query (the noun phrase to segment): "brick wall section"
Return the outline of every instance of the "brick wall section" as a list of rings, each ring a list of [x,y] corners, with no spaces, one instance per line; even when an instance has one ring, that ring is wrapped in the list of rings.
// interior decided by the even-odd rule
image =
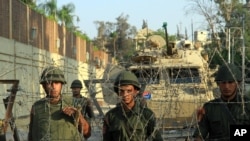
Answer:
[[[41,44],[42,40],[41,36],[42,38],[41,32],[42,34],[42,23],[37,21],[42,21],[40,20],[42,17],[41,15],[37,13],[32,11],[33,10],[27,9],[29,14],[28,13],[29,18],[28,19],[28,23],[31,25],[29,25],[31,28],[32,29],[32,28],[36,29],[36,36],[34,37],[32,37],[32,30],[31,31],[27,33],[29,38],[28,39],[30,40],[28,40],[30,44],[34,46],[35,45],[39,48],[43,49]],[[28,28],[27,31],[29,31]]]
[[[66,38],[66,43],[65,48],[66,46],[66,52],[67,56],[71,53],[68,51],[70,51],[69,47],[70,47],[72,43],[71,41],[72,35],[71,37],[71,32],[66,31],[66,36],[65,34]]]
[[[103,67],[103,65],[107,64],[108,56],[107,54],[102,51],[95,51],[93,57],[94,55],[95,64],[97,68]]]
[[[27,24],[27,11],[28,13],[26,6],[16,0],[12,0],[13,3],[12,4],[11,11],[10,11],[12,14],[12,34],[13,32],[12,36],[14,40],[19,41],[20,41],[27,44],[28,42],[28,37],[27,31],[28,33]],[[6,1],[8,0],[4,0]]]
[[[76,37],[75,42],[76,42],[75,49],[75,53],[73,53],[73,59],[80,60],[81,62],[85,62],[86,64],[86,40],[82,40],[78,37]]]
[[[7,1],[8,0],[0,0],[0,36],[9,37],[9,17],[10,19],[9,14],[9,6],[5,6],[8,5],[9,5],[10,2],[11,4],[11,0]]]
[[[89,60],[86,60],[89,62],[94,61],[94,55],[91,55],[90,54],[93,54],[94,51],[93,50],[92,43],[91,42],[87,42],[87,46],[89,46],[86,48],[86,52],[87,54],[88,52],[89,56]],[[90,45],[92,47],[89,47]]]
[[[98,53],[94,53],[92,43],[77,37],[69,31],[67,31],[64,27],[49,19],[29,8],[24,4],[18,0],[0,0],[0,36],[18,41],[19,42],[30,45],[37,48],[46,50],[52,53],[57,53],[64,56],[64,46],[66,47],[65,52],[65,56],[86,63],[93,63],[95,56],[94,54],[98,54],[98,57],[106,62],[108,62],[110,59],[106,53],[98,50]],[[32,40],[32,28],[36,28],[36,37]],[[60,47],[57,47],[58,38],[59,40]],[[89,54],[89,59],[87,62],[87,51]]]
[[[58,25],[58,36],[57,34],[56,40],[59,40],[59,46],[60,46],[58,50],[59,54],[63,54],[63,43],[64,45],[63,41],[64,35],[63,28],[64,30],[63,26]]]

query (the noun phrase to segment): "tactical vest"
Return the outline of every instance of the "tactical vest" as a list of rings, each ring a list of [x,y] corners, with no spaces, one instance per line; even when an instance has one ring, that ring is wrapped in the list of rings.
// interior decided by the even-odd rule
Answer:
[[[46,99],[42,99],[36,102],[33,106],[33,123],[32,127],[33,131],[32,133],[33,141],[81,141],[81,136],[79,132],[78,133],[78,128],[74,126],[74,121],[73,117],[71,117],[62,113],[62,108],[66,106],[72,105],[72,98],[68,97],[66,97],[57,104],[55,105],[50,104]]]

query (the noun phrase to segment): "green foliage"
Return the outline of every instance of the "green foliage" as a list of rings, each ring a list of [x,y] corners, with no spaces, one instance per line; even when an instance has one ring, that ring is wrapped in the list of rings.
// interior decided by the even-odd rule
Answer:
[[[58,14],[57,15],[60,22],[64,24],[62,25],[64,25],[69,28],[75,27],[74,22],[74,17],[78,18],[77,19],[77,22],[81,21],[80,20],[78,16],[74,15],[75,7],[73,3],[70,3],[66,5],[61,6],[63,7],[58,10],[57,11]]]
[[[93,50],[96,51],[100,50],[99,49],[97,46],[93,46]]]
[[[221,53],[215,52],[215,54],[212,56],[212,53],[214,53],[214,52],[208,52],[210,59],[209,58],[210,61],[210,65],[209,63],[210,67],[210,68],[214,68],[218,65],[222,65],[225,60],[226,60],[227,54],[227,50],[225,49],[223,49]]]
[[[159,35],[165,39],[165,31],[161,28],[159,29],[158,29],[152,34]]]
[[[41,14],[46,16],[47,18],[63,24],[67,29],[68,30],[72,31],[77,36],[87,41],[90,41],[90,38],[85,34],[75,29],[76,27],[73,22],[75,16],[77,19],[77,23],[80,20],[78,16],[74,15],[75,7],[73,3],[70,3],[62,6],[61,8],[57,9],[57,5],[56,0],[53,0],[42,3],[37,6],[34,5],[34,10]],[[33,1],[31,0],[21,0],[24,2]]]
[[[117,33],[115,32],[111,32],[110,35],[111,38],[117,38]]]
[[[165,39],[165,33],[164,29],[160,28],[161,29],[157,29],[157,31],[152,34],[156,35],[159,35]],[[176,41],[177,38],[176,35],[168,35],[169,42],[170,41]]]
[[[33,1],[34,0],[19,0],[22,2],[27,5],[32,9],[35,9],[36,5]]]
[[[81,38],[82,39],[83,39],[87,41],[91,41],[91,39],[85,34],[78,30],[77,29],[74,33],[76,36]]]
[[[98,48],[104,48],[110,51],[111,54],[112,52],[113,57],[120,59],[124,59],[126,55],[130,54],[132,53],[130,53],[133,47],[131,44],[132,44],[132,39],[136,33],[136,28],[133,26],[132,26],[127,22],[129,17],[128,15],[124,15],[122,14],[116,18],[116,22],[95,21],[95,23],[97,26],[98,33],[98,37],[93,41],[94,45],[98,46]]]

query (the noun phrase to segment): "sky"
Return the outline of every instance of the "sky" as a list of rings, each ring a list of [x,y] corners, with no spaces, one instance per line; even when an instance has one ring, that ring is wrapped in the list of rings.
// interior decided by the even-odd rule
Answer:
[[[203,17],[197,14],[190,14],[186,15],[187,7],[191,6],[189,0],[86,0],[57,0],[57,4],[58,8],[69,3],[73,3],[75,6],[75,25],[79,27],[78,29],[85,33],[92,39],[97,36],[97,28],[93,21],[102,21],[106,22],[108,21],[112,22],[116,22],[116,18],[123,14],[124,16],[129,15],[128,22],[131,26],[135,26],[139,30],[142,26],[143,20],[147,21],[149,29],[156,30],[162,28],[163,22],[167,22],[167,28],[169,35],[175,35],[177,32],[177,26],[179,27],[180,33],[185,34],[185,29],[187,29],[188,36],[191,38],[192,32],[191,26],[193,22],[193,31],[200,30],[206,30],[203,23],[203,27],[201,22],[204,22]],[[76,23],[77,16],[79,17],[80,21]]]

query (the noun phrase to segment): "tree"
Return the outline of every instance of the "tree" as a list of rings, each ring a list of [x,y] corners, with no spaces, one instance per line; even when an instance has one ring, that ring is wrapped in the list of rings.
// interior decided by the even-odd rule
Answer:
[[[25,4],[26,4],[33,9],[34,7],[35,9],[36,5],[34,1],[35,0],[19,0],[22,2]]]
[[[147,21],[143,20],[142,29],[147,28],[148,28],[148,26]]]
[[[226,23],[225,25],[226,25],[225,29],[230,29],[230,33],[231,36],[229,40],[227,41],[230,41],[234,43],[232,47],[235,54],[233,54],[233,55],[235,62],[232,63],[242,64],[242,58],[243,56],[247,58],[249,60],[248,58],[250,57],[249,50],[250,49],[246,50],[245,54],[241,54],[243,53],[241,47],[242,49],[242,37],[245,37],[244,38],[244,43],[246,47],[250,45],[250,36],[249,32],[245,32],[250,28],[249,23],[250,25],[249,18],[250,18],[248,9],[245,9],[248,7],[244,7],[248,5],[245,5],[241,2],[243,1],[237,0],[229,0],[231,1],[225,0],[215,0],[215,4],[216,2],[218,4],[220,8],[220,12],[219,15],[225,19]],[[244,31],[245,29],[244,35],[242,36],[243,29]],[[228,36],[229,33],[227,32],[226,32]],[[247,0],[245,1],[248,2]]]
[[[240,64],[243,56],[241,48],[242,48],[243,40],[239,40],[242,38],[242,33],[243,29],[246,31],[250,28],[249,11],[246,10],[248,9],[244,9],[244,6],[248,6],[242,3],[242,1],[238,0],[209,0],[211,1],[205,0],[188,0],[191,2],[189,6],[190,10],[186,12],[189,13],[194,13],[199,14],[203,16],[207,22],[209,28],[212,32],[212,38],[214,42],[210,45],[215,45],[215,42],[217,38],[221,41],[216,43],[217,45],[215,46],[219,46],[220,43],[223,48],[218,49],[222,52],[221,56],[224,58],[228,58],[228,54],[224,52],[231,52],[230,48],[229,47],[229,43],[233,41],[234,42],[234,46],[233,48],[235,52],[236,53],[232,56],[235,57],[235,62],[232,63],[236,63]],[[244,36],[245,46],[249,46],[250,44],[250,32],[244,32]],[[219,63],[218,59],[213,59],[211,63],[214,63],[219,64]],[[247,50],[245,55],[246,55],[248,59],[250,57],[249,50],[247,53]],[[243,19],[243,15],[245,15],[244,17]],[[248,2],[247,0],[245,1]]]
[[[222,24],[222,23],[224,19],[219,17],[218,14],[219,9],[218,5],[217,5],[211,0],[189,0],[189,4],[187,7],[186,15],[187,14],[197,14],[203,16],[206,22],[207,23],[202,23],[206,26],[208,26],[208,27],[211,31],[212,38],[214,41],[218,41],[219,37],[218,32],[224,27]],[[217,43],[217,47],[220,51],[220,45],[221,44]]]
[[[75,27],[74,22],[74,17],[76,16],[77,20],[78,23],[80,21],[79,17],[75,15],[74,16],[75,8],[75,7],[73,3],[70,3],[66,5],[61,6],[63,7],[57,11],[58,19],[60,22],[68,28],[73,28]]]
[[[99,46],[99,48],[103,48],[103,47],[111,52],[112,52],[113,56],[116,57],[120,57],[120,59],[129,58],[132,54],[131,50],[133,50],[132,37],[136,34],[136,30],[137,31],[135,26],[132,26],[127,22],[129,17],[128,15],[124,15],[122,14],[116,18],[116,22],[95,21],[94,23],[96,24],[98,32],[98,37],[93,41],[96,46]]]
[[[94,24],[96,25],[97,29],[97,38],[93,40],[94,45],[98,47],[100,49],[104,50],[113,51],[113,44],[110,38],[111,38],[110,34],[114,31],[115,25],[115,23],[109,22],[99,21],[95,21]]]
[[[42,3],[38,5],[35,9],[38,13],[42,14],[51,19],[66,27],[67,29],[72,31],[76,35],[82,38],[83,39],[90,40],[88,36],[80,31],[76,30],[76,26],[74,24],[74,18],[75,16],[78,23],[80,20],[78,16],[74,14],[75,10],[75,7],[73,3],[70,3],[62,6],[61,8],[57,9],[57,1],[55,0],[51,0],[44,3]]]
[[[54,20],[57,21],[57,4],[56,0],[49,0],[51,1],[46,1],[48,2],[44,3],[39,4],[37,8],[38,8],[38,12],[39,11],[43,14],[49,18]]]
[[[216,46],[219,50],[224,49],[228,49],[228,42],[229,44],[228,35],[228,28],[225,28],[225,25],[229,25],[228,24],[231,19],[231,14],[236,8],[238,4],[237,0],[230,0],[232,1],[224,0],[213,0],[215,1],[209,0],[211,1],[205,0],[190,0],[189,10],[188,8],[187,14],[193,13],[198,14],[204,17],[205,20],[209,30],[211,31],[211,38],[213,42],[212,44]],[[222,56],[225,58],[228,56]],[[219,35],[224,35],[222,36]]]
[[[110,37],[112,38],[113,42],[113,56],[116,57],[116,52],[118,51],[116,47],[116,43],[117,37],[118,37],[116,32],[112,32],[111,34],[110,32]]]
[[[165,39],[166,39],[165,35],[166,36],[165,32],[163,28],[159,28],[161,29],[157,29],[153,34],[155,35],[159,35],[163,37]],[[169,35],[168,39],[169,37],[169,41],[176,41],[177,38],[176,35]]]

